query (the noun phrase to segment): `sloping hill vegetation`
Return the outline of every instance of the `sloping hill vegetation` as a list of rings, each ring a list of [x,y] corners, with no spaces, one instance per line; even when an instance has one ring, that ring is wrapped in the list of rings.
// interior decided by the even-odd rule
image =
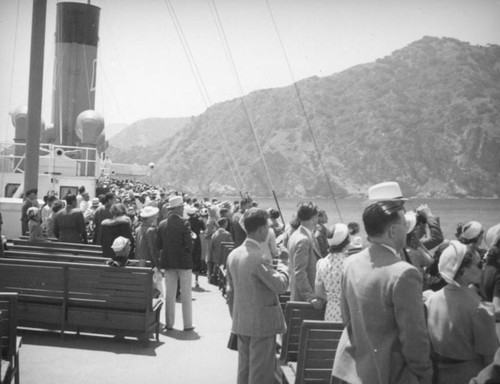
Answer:
[[[500,196],[500,46],[475,46],[450,38],[425,37],[372,63],[357,66],[327,77],[312,77],[297,83],[309,121],[335,193],[339,196],[363,194],[368,185],[385,180],[398,180],[407,194],[431,197],[459,196],[486,197]],[[193,118],[166,143],[153,145],[147,149],[148,155],[156,155],[156,182],[200,194],[227,193],[243,190],[255,195],[271,195],[271,189],[247,118],[239,98],[214,105],[202,114]],[[329,196],[329,191],[294,85],[282,88],[257,91],[243,97],[267,163],[275,191],[282,196]]]

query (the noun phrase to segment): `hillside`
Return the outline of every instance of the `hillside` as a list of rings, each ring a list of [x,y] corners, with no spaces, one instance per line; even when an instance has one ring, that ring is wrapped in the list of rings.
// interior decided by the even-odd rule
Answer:
[[[500,195],[500,46],[475,46],[449,38],[425,37],[373,63],[362,64],[324,78],[312,77],[297,83],[310,125],[318,144],[320,153],[337,196],[361,195],[370,184],[386,180],[399,180],[406,194],[430,197],[460,196],[491,197]],[[244,110],[239,98],[214,105],[203,114],[193,118],[166,143],[153,145],[146,151],[155,155],[157,182],[204,195],[228,193],[243,190],[255,195],[271,195],[271,188]],[[266,160],[276,194],[289,196],[329,196],[329,190],[303,113],[293,85],[284,88],[255,91],[243,98]]]
[[[161,149],[157,152],[148,150],[153,146],[164,143],[187,124],[190,118],[149,118],[134,122],[134,123],[122,129],[116,134],[109,139],[108,156],[116,163],[129,163],[148,164],[163,155]],[[164,144],[168,147],[168,141]]]

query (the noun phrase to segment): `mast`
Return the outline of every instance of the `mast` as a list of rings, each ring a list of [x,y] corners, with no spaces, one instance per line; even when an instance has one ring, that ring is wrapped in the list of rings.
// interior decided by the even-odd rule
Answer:
[[[40,138],[41,116],[43,81],[44,53],[46,14],[47,0],[33,0],[32,26],[30,60],[29,92],[28,101],[28,129],[26,141],[26,165],[24,177],[24,191],[39,187],[38,186],[39,152]]]

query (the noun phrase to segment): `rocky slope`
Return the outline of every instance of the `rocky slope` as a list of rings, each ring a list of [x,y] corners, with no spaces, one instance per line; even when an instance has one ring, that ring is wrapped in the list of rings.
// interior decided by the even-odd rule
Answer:
[[[454,39],[425,37],[373,63],[359,65],[330,76],[308,78],[288,87],[256,91],[244,97],[216,104],[201,115],[194,117],[166,143],[155,144],[143,150],[156,156],[156,182],[205,195],[247,191],[254,195],[269,196],[272,191],[245,109],[255,129],[255,135],[264,155],[274,190],[281,196],[330,196],[328,184],[320,162],[320,155],[331,185],[337,196],[361,195],[370,184],[387,180],[397,180],[409,196],[443,197],[448,196],[491,197],[500,196],[500,46],[474,46]],[[306,114],[302,109],[295,89],[299,91]],[[314,146],[312,130],[319,150]]]

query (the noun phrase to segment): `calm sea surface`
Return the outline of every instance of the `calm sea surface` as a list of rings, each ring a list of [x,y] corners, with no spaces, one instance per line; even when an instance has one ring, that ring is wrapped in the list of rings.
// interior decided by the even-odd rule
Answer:
[[[427,203],[433,214],[440,217],[441,225],[445,238],[453,239],[457,223],[473,220],[479,221],[483,226],[486,229],[500,222],[500,199],[411,199],[406,204],[407,210],[416,209],[420,204]],[[360,199],[339,199],[337,202],[342,220],[345,223],[355,221],[359,223],[364,234],[362,223],[362,214],[364,201]],[[329,221],[328,226],[340,222],[340,218],[334,203],[333,199],[314,199],[310,200],[304,199],[303,201],[312,201],[318,205],[321,209],[325,209],[329,217]],[[287,225],[296,209],[298,199],[280,199],[279,202],[282,213]],[[275,199],[261,198],[257,198],[256,200],[262,208],[276,207]]]

